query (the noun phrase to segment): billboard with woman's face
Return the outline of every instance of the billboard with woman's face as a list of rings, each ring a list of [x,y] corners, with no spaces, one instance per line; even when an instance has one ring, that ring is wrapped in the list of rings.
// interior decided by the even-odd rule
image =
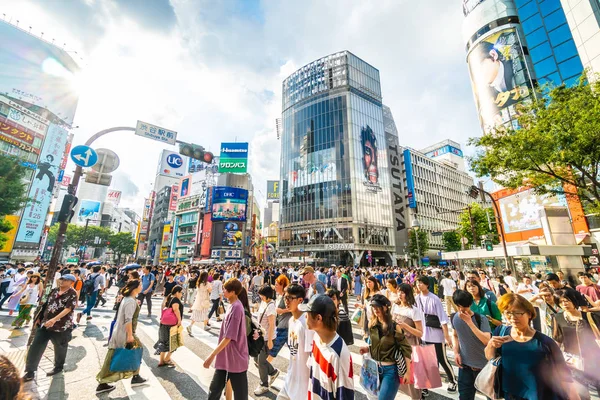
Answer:
[[[532,84],[519,38],[515,28],[508,28],[490,35],[474,46],[468,57],[468,63],[481,125],[485,132],[489,132],[495,128],[507,124],[516,119],[519,114],[518,104],[530,98],[532,93]]]

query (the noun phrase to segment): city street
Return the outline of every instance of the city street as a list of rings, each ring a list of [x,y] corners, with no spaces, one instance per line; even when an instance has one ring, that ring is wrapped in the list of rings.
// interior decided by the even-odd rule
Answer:
[[[95,377],[100,368],[107,350],[106,344],[111,320],[114,315],[112,308],[116,291],[114,287],[110,290],[106,307],[99,307],[93,311],[93,320],[86,324],[84,318],[79,326],[73,333],[73,339],[70,343],[65,372],[50,378],[45,377],[45,371],[49,371],[53,368],[51,344],[46,352],[35,380],[24,385],[25,389],[37,399],[47,399],[51,400],[66,399],[74,400],[98,398],[103,399],[206,399],[214,369],[206,369],[202,367],[205,357],[217,346],[220,324],[213,319],[211,323],[213,327],[210,331],[204,331],[198,324],[193,330],[193,339],[184,333],[185,347],[178,349],[172,356],[177,368],[157,368],[158,356],[153,355],[153,346],[158,336],[158,319],[162,297],[154,296],[153,301],[153,317],[148,319],[145,303],[140,312],[137,333],[145,347],[141,371],[140,375],[149,380],[146,385],[132,388],[128,380],[117,383],[117,389],[109,394],[96,395],[95,390],[97,384]],[[10,324],[14,317],[10,317],[3,310],[0,314],[0,353],[6,354],[22,371],[24,367],[27,340],[30,329],[12,330]],[[262,396],[255,396],[251,393],[259,383],[258,371],[253,362],[249,363],[249,385],[251,398],[275,399],[286,375],[289,353],[287,346],[284,346],[272,364],[282,372],[273,385],[271,390]],[[362,361],[358,346],[367,345],[361,339],[362,335],[359,329],[353,324],[355,344],[350,347],[354,364],[356,399],[367,399],[366,395],[358,382],[358,375]],[[446,392],[444,383],[443,388],[432,390],[429,399],[458,398],[458,395],[451,395]],[[350,312],[354,310],[355,297],[349,300]],[[189,314],[186,309],[186,319],[184,326],[189,324]],[[399,393],[395,399],[410,399]]]

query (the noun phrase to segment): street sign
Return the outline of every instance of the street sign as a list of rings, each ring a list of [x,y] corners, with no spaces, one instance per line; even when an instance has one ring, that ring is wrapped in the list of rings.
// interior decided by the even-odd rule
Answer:
[[[443,234],[443,232],[439,231],[438,231],[431,232],[431,235],[434,236],[442,236]]]
[[[87,168],[92,166],[96,164],[98,160],[98,156],[95,150],[88,146],[82,145],[74,147],[71,151],[71,158],[76,165]]]
[[[115,171],[119,167],[120,163],[119,157],[114,151],[107,149],[102,148],[96,150],[98,161],[92,168],[95,172],[104,174],[108,174]]]
[[[69,258],[67,259],[67,263],[75,263],[79,262],[79,258],[77,257],[72,257],[74,258]]]
[[[135,134],[137,135],[164,143],[175,145],[176,143],[177,132],[173,131],[163,128],[144,122],[138,120],[137,122]]]

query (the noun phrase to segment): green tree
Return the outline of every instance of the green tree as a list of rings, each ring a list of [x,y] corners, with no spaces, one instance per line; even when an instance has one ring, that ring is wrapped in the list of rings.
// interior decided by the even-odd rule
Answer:
[[[531,186],[539,194],[555,194],[578,195],[586,212],[600,212],[600,79],[590,84],[582,78],[577,86],[542,87],[538,96],[538,101],[522,105],[520,109],[522,114],[518,117],[519,129],[507,128],[503,127],[480,137],[470,139],[469,143],[477,147],[477,154],[469,160],[472,170],[479,176],[489,176],[496,182],[508,188],[518,188],[524,185]]]
[[[6,233],[15,227],[4,218],[7,216],[15,213],[27,202],[26,189],[27,189],[23,182],[27,172],[27,168],[23,166],[18,158],[2,154],[0,154],[0,246],[1,249],[8,239]]]
[[[411,259],[420,259],[426,254],[429,249],[429,237],[428,233],[422,230],[410,230],[409,237],[409,244],[408,248]],[[418,238],[418,247],[417,244],[417,236]],[[414,233],[418,231],[418,235]]]
[[[468,210],[464,210],[459,217],[459,224],[458,233],[463,237],[467,238],[469,247],[475,244],[475,247],[479,247],[481,243],[481,236],[488,235],[492,236],[492,240],[494,244],[500,243],[499,241],[495,225],[495,217],[491,208],[482,208],[480,204],[474,202],[470,205],[471,211],[470,216]],[[475,240],[473,237],[473,230],[471,221],[471,216],[475,228]]]
[[[117,263],[120,263],[122,254],[132,254],[134,250],[135,240],[130,233],[126,232],[119,232],[121,233],[112,234],[109,239],[110,244],[108,246],[114,253],[117,258]]]
[[[111,236],[111,232],[108,228],[91,225],[88,226],[86,231],[85,226],[81,226],[73,224],[69,224],[66,233],[64,247],[73,247],[78,248],[84,245],[84,243],[89,247],[103,248]],[[54,224],[50,229],[48,235],[48,243],[55,243],[59,226],[59,224]],[[99,244],[94,244],[96,236],[100,239],[101,243]]]
[[[443,232],[442,241],[446,252],[450,252],[459,251],[462,249],[461,237],[459,233],[455,230],[451,231]]]

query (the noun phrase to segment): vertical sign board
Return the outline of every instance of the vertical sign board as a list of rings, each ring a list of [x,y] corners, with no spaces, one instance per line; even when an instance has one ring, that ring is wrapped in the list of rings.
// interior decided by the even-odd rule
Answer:
[[[17,242],[32,243],[39,243],[44,226],[46,217],[52,196],[54,187],[59,170],[59,168],[68,138],[68,133],[64,128],[58,125],[51,123],[49,127],[41,153],[36,173],[32,182],[29,197],[30,201],[24,209],[23,216],[17,236]]]
[[[174,258],[176,254],[176,249],[178,233],[179,223],[180,218],[179,217],[175,217],[174,221],[174,225],[172,234],[172,238],[170,250],[170,258]]]
[[[20,217],[13,215],[8,215],[4,217],[4,220],[11,224],[12,227],[10,231],[6,232],[5,235],[7,239],[3,246],[0,249],[0,253],[9,253],[12,251],[13,245],[16,235]]]
[[[219,163],[219,173],[247,173],[248,151],[248,142],[242,143],[235,142],[233,143],[222,143],[221,147]]]
[[[107,202],[108,202],[112,203],[116,208],[119,205],[122,193],[121,191],[111,189],[111,190],[108,191],[107,198]]]
[[[268,180],[267,183],[267,200],[277,200],[280,198],[279,187],[279,180]]]
[[[171,187],[169,203],[169,211],[176,211],[177,207],[177,203],[179,198],[179,185],[172,185]]]
[[[395,230],[395,241],[396,251],[400,252],[408,240],[408,233],[406,229],[406,222],[407,224],[405,209],[405,192],[403,186],[403,180],[401,160],[402,160],[401,148],[399,145],[397,136],[393,134],[386,132],[386,136],[387,152],[389,160],[391,192],[391,202],[393,206],[393,214]]]
[[[413,208],[413,209],[417,208],[417,203],[414,182],[410,149],[405,149],[403,154],[404,156],[405,172],[406,170],[407,188],[408,204],[409,208]]]

